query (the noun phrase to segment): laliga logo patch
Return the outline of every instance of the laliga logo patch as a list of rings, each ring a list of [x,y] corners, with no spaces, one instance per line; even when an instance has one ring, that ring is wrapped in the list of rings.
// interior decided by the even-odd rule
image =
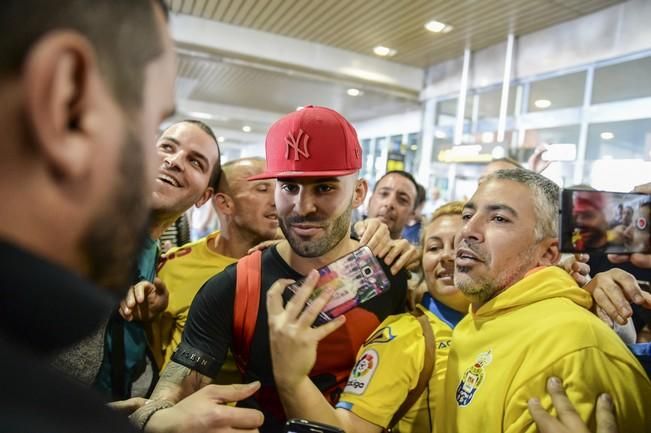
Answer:
[[[638,217],[636,221],[636,227],[640,230],[645,230],[647,227],[647,223],[648,225],[646,218],[642,217]]]
[[[485,379],[485,367],[492,362],[492,355],[490,350],[487,352],[480,353],[475,363],[469,368],[465,372],[456,392],[456,398],[458,406],[463,407],[468,406],[471,402],[475,394],[479,387]]]
[[[379,343],[386,343],[391,341],[396,337],[392,334],[391,327],[384,327],[376,332],[370,337],[368,338],[364,344],[364,348],[365,347],[372,344]]]
[[[363,353],[353,369],[351,373],[348,381],[344,390],[345,393],[360,395],[364,393],[379,363],[379,355],[375,350],[369,349]]]

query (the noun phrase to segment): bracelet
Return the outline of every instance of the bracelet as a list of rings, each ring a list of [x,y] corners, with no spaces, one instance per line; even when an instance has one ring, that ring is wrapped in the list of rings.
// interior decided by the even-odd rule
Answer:
[[[142,431],[144,431],[146,425],[154,414],[158,411],[172,407],[175,404],[166,400],[151,400],[139,409],[129,416],[130,421],[138,427]]]

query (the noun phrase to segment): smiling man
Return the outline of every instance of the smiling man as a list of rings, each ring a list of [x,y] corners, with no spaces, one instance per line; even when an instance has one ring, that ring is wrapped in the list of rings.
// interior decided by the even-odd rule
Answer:
[[[248,250],[264,241],[273,239],[277,236],[278,222],[274,200],[275,181],[271,179],[248,181],[249,177],[261,174],[265,168],[264,158],[244,158],[228,162],[223,165],[218,189],[212,200],[220,221],[220,229],[201,239],[171,250],[164,256],[159,266],[158,276],[170,291],[170,301],[168,306],[152,327],[153,340],[152,346],[160,364],[166,365],[180,343],[192,300],[201,287],[208,279],[221,272],[228,266],[247,254]],[[236,383],[242,379],[235,375],[235,365],[231,361],[227,366],[231,376],[220,375],[219,383]]]
[[[484,178],[463,211],[464,226],[457,239],[454,279],[456,286],[473,302],[471,311],[454,330],[441,410],[446,416],[436,418],[437,430],[453,433],[474,431],[533,432],[536,428],[527,407],[528,400],[541,397],[541,406],[551,411],[551,399],[545,395],[545,383],[550,376],[562,377],[567,394],[584,422],[594,431],[595,423],[595,403],[600,393],[609,392],[613,399],[620,431],[645,431],[651,421],[651,384],[641,366],[614,332],[589,311],[592,301],[589,294],[581,289],[565,271],[552,265],[558,261],[557,219],[559,202],[559,189],[553,182],[535,173],[523,170],[501,170]]]
[[[160,253],[157,240],[180,215],[193,205],[199,207],[212,197],[220,178],[220,154],[216,138],[210,128],[202,122],[195,120],[185,120],[174,124],[163,131],[156,143],[158,163],[152,196],[152,211],[150,234],[139,256],[137,272],[131,288],[118,313],[114,314],[109,321],[105,335],[104,354],[95,382],[96,387],[117,400],[123,400],[133,396],[143,396],[151,384],[146,379],[138,391],[133,389],[134,382],[146,371],[148,343],[143,323],[153,319],[166,308],[168,300],[167,288],[156,278],[156,266]],[[161,367],[150,364],[154,370]]]
[[[412,175],[408,172],[395,170],[388,172],[377,181],[372,195],[369,202],[369,207],[368,214],[369,218],[377,218],[388,226],[392,239],[400,239],[403,231],[414,211],[416,206],[418,186]]]
[[[229,349],[233,349],[246,382],[258,379],[262,386],[255,399],[246,403],[255,407],[261,407],[266,417],[261,431],[274,432],[282,430],[285,417],[275,386],[271,361],[265,297],[272,284],[281,278],[301,279],[312,270],[328,264],[358,248],[360,243],[350,237],[351,211],[363,202],[367,189],[366,182],[358,177],[362,159],[362,151],[355,131],[348,121],[335,111],[322,107],[307,106],[278,120],[269,130],[266,140],[266,171],[248,179],[253,180],[275,179],[275,203],[279,223],[286,240],[257,254],[257,260],[247,256],[206,282],[193,301],[181,344],[162,374],[151,399],[175,402],[211,382],[219,372]],[[394,277],[386,264],[384,269],[391,282],[391,290],[346,313],[348,324],[322,341],[316,365],[310,376],[321,392],[333,403],[343,387],[354,364],[356,352],[370,332],[387,316],[403,311],[406,294],[406,271],[401,271]],[[238,298],[252,297],[245,310],[254,312],[250,344],[245,343],[242,330],[234,326],[236,290]],[[238,284],[248,278],[250,282],[243,287]]]

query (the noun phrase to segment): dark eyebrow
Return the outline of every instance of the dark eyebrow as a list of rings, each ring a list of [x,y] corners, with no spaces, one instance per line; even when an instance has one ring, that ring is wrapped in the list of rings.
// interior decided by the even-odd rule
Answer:
[[[176,139],[172,137],[168,136],[162,136],[159,141],[170,141],[176,144],[176,145],[180,145],[181,143]]]
[[[476,210],[476,207],[474,203],[472,202],[468,202],[464,204],[463,209],[466,210],[464,209]]]
[[[202,154],[196,151],[192,151],[191,153],[190,151],[190,156],[192,156],[198,159],[202,160],[202,161],[206,168],[210,167],[209,166],[209,163],[207,158]]]

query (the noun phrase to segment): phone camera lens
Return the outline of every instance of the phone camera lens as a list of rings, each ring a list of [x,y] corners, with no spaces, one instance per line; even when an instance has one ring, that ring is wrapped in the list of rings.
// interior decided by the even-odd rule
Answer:
[[[362,269],[362,273],[366,276],[370,276],[373,272],[373,270],[369,267],[367,266]]]

